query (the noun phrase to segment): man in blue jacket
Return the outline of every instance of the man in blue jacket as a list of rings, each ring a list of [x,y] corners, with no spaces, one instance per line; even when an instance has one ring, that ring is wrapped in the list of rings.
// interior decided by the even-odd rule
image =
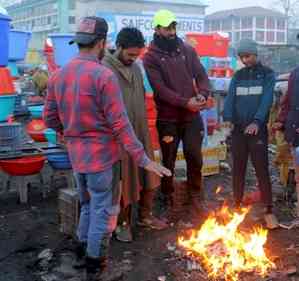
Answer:
[[[236,72],[231,82],[229,92],[225,102],[224,111],[224,121],[229,122],[232,128],[233,183],[233,190],[235,203],[237,208],[241,206],[244,192],[246,170],[249,154],[256,172],[262,201],[266,208],[265,219],[267,227],[271,229],[279,227],[276,217],[272,214],[272,189],[268,166],[268,140],[267,125],[270,109],[272,105],[275,80],[274,72],[269,68],[262,65],[257,58],[257,45],[255,41],[249,39],[245,39],[240,41],[238,52],[240,58],[245,67]]]

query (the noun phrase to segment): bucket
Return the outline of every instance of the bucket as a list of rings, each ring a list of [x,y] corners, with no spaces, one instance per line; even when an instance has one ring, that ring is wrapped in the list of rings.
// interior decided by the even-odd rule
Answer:
[[[53,145],[56,145],[57,143],[57,134],[55,130],[49,128],[44,131],[45,137],[48,142],[49,143]]]
[[[9,48],[9,60],[12,61],[20,61],[24,60],[27,52],[28,48],[29,41],[31,37],[31,33],[29,32],[22,31],[18,30],[10,30],[9,35],[9,43],[10,41]]]
[[[58,66],[62,67],[68,63],[71,59],[77,55],[79,51],[77,45],[75,44],[69,45],[69,42],[73,39],[74,35],[72,34],[50,34],[49,36],[52,41],[54,50],[54,56],[55,62]]]
[[[11,95],[15,93],[15,89],[13,81],[13,79],[8,68],[4,67],[0,67],[0,95]],[[1,50],[0,52],[1,54]]]
[[[5,66],[8,64],[9,36],[9,23],[11,19],[7,16],[2,14],[0,14],[0,51],[1,49],[0,56],[0,66]]]
[[[12,76],[15,77],[19,77],[18,67],[17,66],[15,61],[8,61],[8,69],[9,69]]]
[[[5,95],[1,96],[0,94],[0,121],[6,121],[11,114],[12,116],[15,106],[16,95]]]

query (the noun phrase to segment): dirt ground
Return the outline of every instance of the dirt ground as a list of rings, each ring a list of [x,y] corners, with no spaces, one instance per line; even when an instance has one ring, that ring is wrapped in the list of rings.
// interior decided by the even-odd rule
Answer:
[[[59,231],[59,220],[57,202],[57,192],[52,192],[48,198],[43,199],[38,189],[32,188],[29,195],[30,201],[27,205],[18,205],[16,193],[0,194],[0,281],[80,281],[81,272],[73,269],[71,265],[74,258],[72,251],[74,245],[72,239],[63,235]],[[129,244],[119,243],[113,239],[111,246],[111,265],[115,272],[122,272],[123,278],[110,280],[137,281],[201,281],[208,280],[204,273],[199,270],[188,271],[187,259],[181,255],[176,241],[179,236],[185,233],[190,226],[187,206],[179,221],[170,228],[164,231],[152,231],[136,227],[134,231],[135,242]],[[266,247],[268,256],[275,262],[277,268],[270,276],[263,278],[248,275],[240,278],[240,280],[294,281],[299,279],[297,272],[299,268],[299,228],[289,230],[281,228],[270,232]],[[223,203],[223,199],[231,199],[230,174],[229,170],[222,170],[220,175],[205,178],[206,201],[210,211]],[[275,199],[275,212],[281,222],[288,222],[294,219],[291,212],[293,205],[284,199],[284,189],[279,185],[276,169],[272,168],[271,172]],[[251,168],[247,180],[247,186],[253,190],[256,182]],[[220,184],[224,188],[220,195],[215,196],[215,190]],[[249,223],[258,224],[255,220],[249,219]],[[158,204],[161,199],[157,198]],[[61,183],[62,188],[65,183]]]

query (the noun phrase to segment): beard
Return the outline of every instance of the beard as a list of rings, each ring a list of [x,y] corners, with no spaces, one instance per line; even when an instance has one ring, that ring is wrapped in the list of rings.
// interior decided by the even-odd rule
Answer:
[[[177,35],[170,37],[166,37],[156,34],[154,36],[154,41],[159,48],[163,50],[168,52],[172,52],[176,51],[179,45],[179,39]]]

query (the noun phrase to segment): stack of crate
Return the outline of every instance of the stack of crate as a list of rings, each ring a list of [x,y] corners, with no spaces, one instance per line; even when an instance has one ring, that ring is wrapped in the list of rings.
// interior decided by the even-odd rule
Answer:
[[[76,230],[79,222],[80,208],[78,195],[76,189],[72,189],[68,188],[66,189],[62,189],[59,191],[58,202],[59,211],[60,225],[60,231],[65,234],[75,237],[76,235]]]

